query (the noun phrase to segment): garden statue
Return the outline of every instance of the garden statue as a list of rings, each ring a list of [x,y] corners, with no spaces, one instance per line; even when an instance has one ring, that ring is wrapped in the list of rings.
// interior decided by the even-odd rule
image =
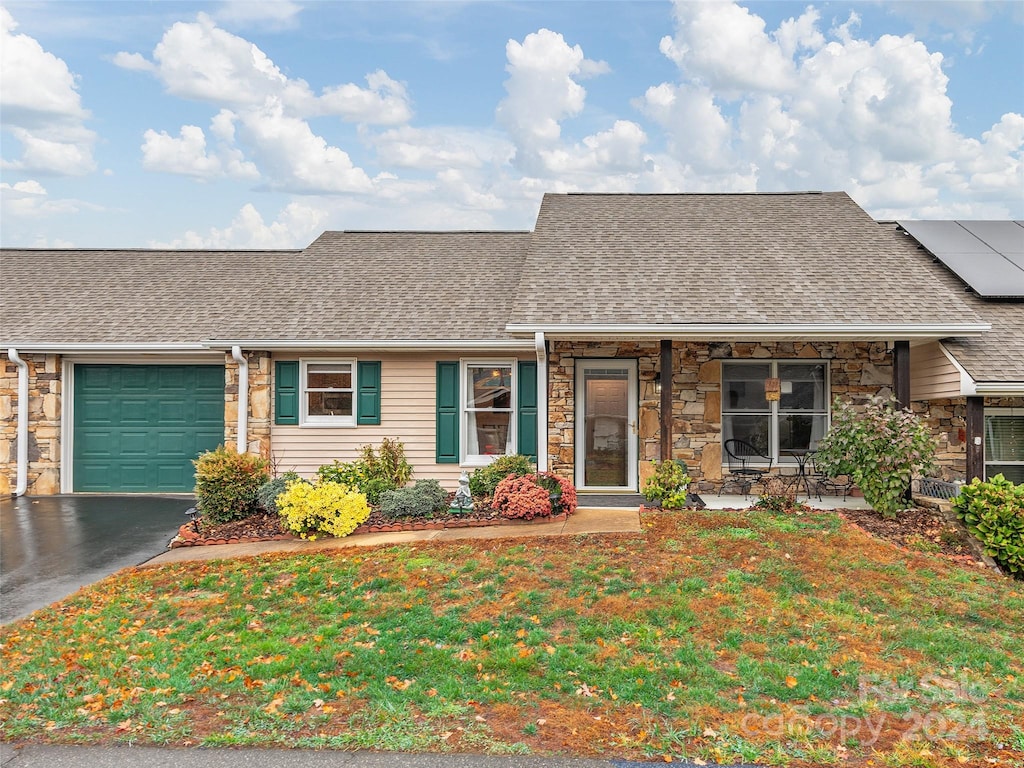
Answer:
[[[469,487],[469,480],[468,473],[463,471],[459,479],[459,486],[457,490],[453,501],[450,506],[453,509],[457,509],[461,511],[473,508],[472,496]]]

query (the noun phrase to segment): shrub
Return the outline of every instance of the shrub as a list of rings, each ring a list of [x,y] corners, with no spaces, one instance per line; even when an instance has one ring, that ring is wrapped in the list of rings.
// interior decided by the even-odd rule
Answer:
[[[274,514],[278,512],[276,501],[277,497],[287,489],[287,485],[291,482],[300,481],[304,482],[297,473],[289,471],[264,483],[257,491],[257,500],[260,507],[267,512]]]
[[[687,472],[685,463],[671,459],[655,463],[655,473],[644,483],[643,494],[647,500],[660,503],[664,509],[680,509],[686,506],[686,500],[687,492],[691,479]]]
[[[210,524],[215,525],[245,518],[257,512],[259,508],[257,493],[259,489],[268,478],[267,462],[261,457],[246,453],[239,454],[233,447],[218,446],[215,450],[205,452],[192,462],[195,466],[197,508],[203,520]]]
[[[530,475],[518,476],[510,475],[498,483],[492,498],[492,507],[504,517],[512,519],[524,519],[529,520],[539,516],[549,516],[553,513],[548,489],[538,484],[535,476]]]
[[[807,506],[796,501],[797,487],[795,483],[788,484],[779,476],[770,476],[765,479],[765,491],[757,500],[754,505],[755,508],[780,512],[792,512],[806,510]]]
[[[572,482],[551,472],[535,474],[537,484],[546,489],[550,493],[557,492],[561,494],[559,511],[571,515],[576,511],[578,499],[576,489]]]
[[[418,481],[412,486],[387,491],[382,494],[380,502],[380,511],[387,519],[396,519],[410,517],[428,517],[447,508],[449,494],[442,488],[437,480],[428,479]]]
[[[312,484],[302,481],[296,481],[289,484],[285,492],[276,499],[283,526],[303,538],[313,540],[320,534],[327,534],[338,537],[346,536],[369,517],[370,509],[365,495],[355,489],[342,484],[328,481]]]
[[[867,405],[858,411],[851,403],[841,403],[838,399],[834,402],[831,428],[819,444],[815,457],[816,467],[832,476],[849,475],[872,507],[886,518],[895,518],[899,510],[904,507],[904,494],[914,474],[926,472],[934,467],[935,444],[926,425],[908,410],[896,408],[895,398],[872,397]]]
[[[356,488],[365,494],[370,504],[377,505],[385,492],[403,487],[411,478],[413,470],[405,457],[403,444],[399,441],[384,438],[378,451],[372,445],[364,445],[361,450],[361,458],[355,462],[343,463],[336,460],[330,465],[323,465],[318,470],[318,479],[322,482],[333,482]]]
[[[1024,484],[1016,485],[998,474],[986,483],[977,479],[961,488],[959,495],[953,500],[953,509],[972,534],[982,542],[986,553],[1004,569],[1018,578],[1024,578]]]
[[[470,477],[470,491],[474,497],[493,496],[499,483],[510,475],[517,476],[524,476],[534,472],[534,464],[527,455],[513,454],[499,457],[486,466],[476,469]]]

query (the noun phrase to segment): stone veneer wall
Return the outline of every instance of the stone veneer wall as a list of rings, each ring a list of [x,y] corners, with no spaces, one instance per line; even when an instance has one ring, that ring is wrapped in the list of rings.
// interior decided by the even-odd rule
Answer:
[[[269,353],[263,352],[245,352],[248,368],[249,385],[248,402],[247,451],[269,460],[271,453],[271,376],[272,366]],[[238,407],[239,403],[238,376],[238,365],[229,352],[225,358],[225,445],[235,445],[237,440]]]
[[[749,359],[778,360],[807,360],[826,359],[830,361],[830,400],[838,396],[859,401],[877,393],[886,396],[892,393],[892,359],[883,342],[743,342],[723,343],[677,342],[673,343],[673,458],[684,461],[701,492],[717,490],[722,478],[721,417],[721,361]],[[660,376],[660,347],[658,343],[616,342],[574,342],[552,341],[549,354],[549,466],[552,471],[572,479],[574,471],[575,421],[575,361],[579,358],[630,358],[638,360],[639,382],[638,432],[640,441],[641,478],[645,476],[646,463],[660,458],[660,397],[654,387]]]
[[[21,357],[28,364],[29,378],[29,441],[28,450],[27,495],[52,495],[60,492],[61,426],[61,402],[62,386],[60,357],[56,355],[25,355]],[[19,411],[26,405],[18,402],[18,368],[3,352],[0,356],[0,495],[10,495],[16,489],[17,471],[17,424]]]
[[[938,476],[947,481],[966,479],[966,397],[918,401],[912,402],[912,411],[926,422],[937,443]],[[1024,408],[1024,397],[984,397],[984,407]]]

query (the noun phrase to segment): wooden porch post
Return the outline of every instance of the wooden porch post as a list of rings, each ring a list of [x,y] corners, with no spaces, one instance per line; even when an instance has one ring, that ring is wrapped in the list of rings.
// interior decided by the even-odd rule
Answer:
[[[974,396],[967,396],[966,404],[966,482],[970,482],[975,478],[984,479],[984,446],[983,442],[984,426],[984,401],[982,397]]]
[[[660,340],[660,384],[661,388],[660,409],[660,451],[661,461],[672,459],[672,391],[673,369],[672,340]]]
[[[893,362],[894,366],[893,377],[893,388],[899,409],[911,409],[910,374],[910,358],[909,341],[895,341],[893,349]]]

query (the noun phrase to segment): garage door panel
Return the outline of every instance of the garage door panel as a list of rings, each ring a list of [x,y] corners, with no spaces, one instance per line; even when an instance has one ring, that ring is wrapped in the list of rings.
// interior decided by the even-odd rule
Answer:
[[[148,492],[159,491],[192,491],[194,484],[194,468],[192,458],[224,442],[224,366],[156,365],[75,365],[73,460],[74,491],[108,491]]]

